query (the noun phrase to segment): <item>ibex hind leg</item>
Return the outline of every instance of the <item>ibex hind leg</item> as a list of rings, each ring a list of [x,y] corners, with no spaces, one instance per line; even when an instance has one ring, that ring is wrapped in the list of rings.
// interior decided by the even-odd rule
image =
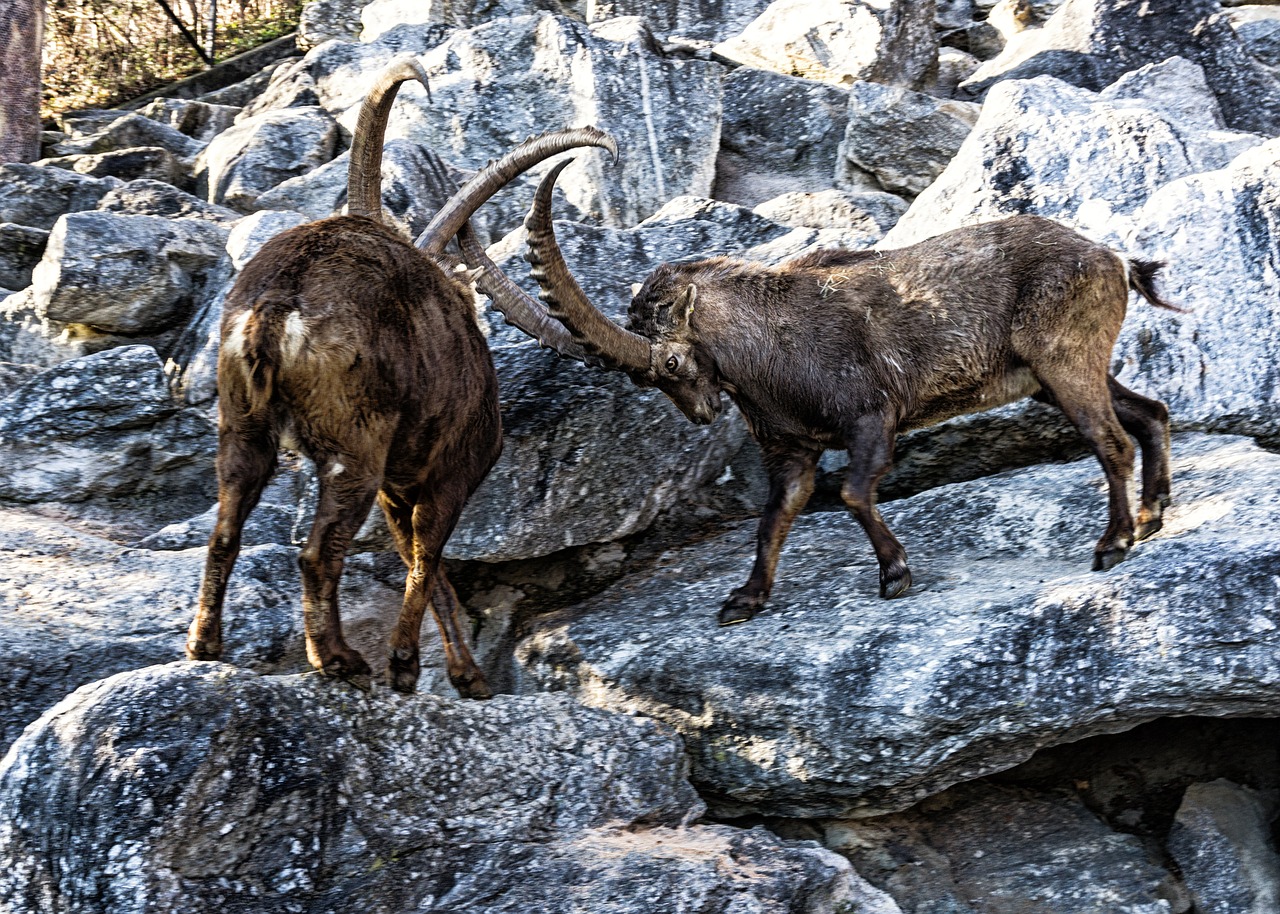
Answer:
[[[1101,465],[1108,484],[1109,521],[1105,532],[1095,547],[1093,570],[1107,570],[1125,559],[1135,539],[1135,527],[1130,501],[1135,449],[1114,410],[1105,372],[1097,373],[1095,382],[1089,373],[1068,367],[1060,371],[1037,371],[1037,378],[1053,400],[1089,443]]]
[[[457,616],[459,609],[456,598],[439,565],[444,544],[456,524],[469,492],[466,486],[451,480],[435,488],[425,487],[411,509],[405,500],[393,494],[384,493],[382,502],[390,523],[399,529],[398,542],[406,529],[411,532],[411,550],[403,606],[391,640],[387,677],[392,687],[403,693],[414,693],[420,672],[420,631],[426,608],[430,604],[441,633],[447,672],[454,687],[463,697],[488,698],[492,693],[468,649]]]
[[[849,436],[849,463],[842,493],[843,500],[865,531],[877,556],[881,598],[890,599],[904,595],[911,586],[912,580],[904,548],[888,528],[876,506],[876,489],[880,480],[892,466],[895,445],[896,429],[887,417],[877,415],[861,418]]]
[[[1112,377],[1108,377],[1108,384],[1117,417],[1124,429],[1138,441],[1142,454],[1142,493],[1135,529],[1135,539],[1141,541],[1161,529],[1163,509],[1171,503],[1170,438],[1168,410],[1162,402],[1139,395],[1127,389]]]
[[[321,672],[341,679],[363,681],[372,672],[360,654],[346,643],[342,630],[339,606],[339,586],[347,547],[366,518],[373,504],[380,480],[371,474],[342,464],[338,458],[317,456],[315,461],[320,487],[315,518],[306,544],[298,559],[302,575],[304,623],[309,661]]]
[[[275,469],[277,456],[277,435],[270,423],[265,422],[245,435],[233,434],[220,436],[216,463],[219,482],[218,515],[210,540],[197,611],[189,629],[185,650],[188,658],[194,660],[219,660],[222,652],[221,617],[228,582],[240,549],[243,526]]]

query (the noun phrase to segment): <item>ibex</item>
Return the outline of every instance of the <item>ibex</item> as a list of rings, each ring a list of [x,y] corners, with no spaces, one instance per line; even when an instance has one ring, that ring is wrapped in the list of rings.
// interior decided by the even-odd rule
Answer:
[[[408,570],[403,605],[390,645],[387,681],[400,692],[413,693],[419,673],[419,630],[428,601],[441,630],[449,679],[463,697],[489,697],[488,685],[469,652],[457,619],[458,600],[440,566],[441,552],[468,498],[497,460],[502,446],[497,383],[491,355],[478,325],[470,286],[453,276],[445,246],[487,198],[533,164],[572,147],[595,145],[617,151],[612,139],[590,127],[532,138],[472,177],[439,211],[415,246],[382,221],[380,168],[386,120],[401,82],[427,77],[417,60],[399,59],[384,72],[366,99],[353,138],[348,184],[349,214],[303,225],[276,236],[245,266],[225,302],[218,369],[220,407],[218,455],[219,504],[195,618],[185,648],[191,660],[216,660],[221,654],[221,613],[227,582],[238,553],[242,527],[276,465],[280,444],[299,449],[315,462],[320,494],[309,537],[300,555],[307,654],[311,664],[326,674],[349,679],[370,675],[369,665],[342,637],[337,592],[347,546],[377,500]]]
[[[771,590],[780,550],[793,521],[812,492],[816,464],[824,449],[846,449],[849,461],[841,496],[869,537],[878,561],[881,597],[900,597],[912,583],[905,552],[876,509],[876,486],[892,465],[896,433],[1031,396],[1059,407],[1094,448],[1109,485],[1109,523],[1095,550],[1093,568],[1104,571],[1124,559],[1132,544],[1159,530],[1170,493],[1168,412],[1165,405],[1127,390],[1108,373],[1112,350],[1125,315],[1129,288],[1157,306],[1180,311],[1157,296],[1152,281],[1161,264],[1123,258],[1057,223],[1034,216],[1017,216],[949,232],[910,247],[885,251],[818,250],[775,267],[723,257],[659,267],[645,280],[629,305],[629,330],[616,325],[590,304],[564,263],[549,217],[551,188],[564,163],[545,175],[527,220],[529,256],[545,307],[503,277],[473,239],[464,239],[463,256],[482,271],[477,284],[517,326],[564,354],[627,373],[640,386],[657,386],[693,423],[708,424],[720,411],[722,390],[736,402],[763,454],[771,486],[758,530],[756,561],[746,583],[734,591],[718,614],[721,625],[745,622],[761,610]],[[1143,451],[1143,493],[1136,523],[1128,500],[1135,452],[1126,432],[1135,436]]]

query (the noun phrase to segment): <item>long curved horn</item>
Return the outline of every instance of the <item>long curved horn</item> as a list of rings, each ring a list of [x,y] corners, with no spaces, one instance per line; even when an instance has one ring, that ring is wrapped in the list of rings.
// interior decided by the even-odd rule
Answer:
[[[651,371],[652,346],[649,340],[616,324],[592,305],[568,269],[555,237],[550,215],[551,197],[556,178],[566,165],[567,161],[551,169],[541,180],[525,224],[528,231],[529,260],[532,275],[538,283],[549,314],[563,324],[584,352],[601,360],[605,367],[645,375]]]
[[[406,81],[417,79],[430,92],[426,71],[415,57],[404,55],[393,60],[381,74],[363,103],[352,139],[350,154],[348,180],[348,212],[353,215],[365,216],[378,221],[382,221],[381,180],[381,166],[387,121],[400,84]]]
[[[582,348],[574,343],[568,330],[550,315],[542,304],[527,294],[498,268],[488,256],[468,222],[458,231],[457,238],[464,260],[474,269],[471,275],[480,291],[489,297],[506,322],[537,340],[541,346],[551,348],[563,356],[587,362],[587,357]]]
[[[542,160],[576,147],[595,146],[609,150],[616,160],[618,154],[616,142],[609,135],[593,126],[552,132],[529,138],[496,162],[491,162],[469,180],[440,209],[417,240],[416,245],[431,257],[443,250],[448,243],[480,206],[518,175]]]

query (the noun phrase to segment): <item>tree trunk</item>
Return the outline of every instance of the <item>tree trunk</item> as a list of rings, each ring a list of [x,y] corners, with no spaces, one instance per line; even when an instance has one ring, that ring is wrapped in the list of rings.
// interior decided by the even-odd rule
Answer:
[[[3,0],[0,4],[0,162],[29,162],[38,158],[40,153],[40,67],[45,13],[44,0]]]

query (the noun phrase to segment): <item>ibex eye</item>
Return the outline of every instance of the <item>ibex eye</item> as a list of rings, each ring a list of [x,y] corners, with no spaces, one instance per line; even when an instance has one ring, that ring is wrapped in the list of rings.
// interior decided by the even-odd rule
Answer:
[[[665,366],[668,372],[675,373],[679,366],[679,359],[675,356],[671,356],[666,360]]]

